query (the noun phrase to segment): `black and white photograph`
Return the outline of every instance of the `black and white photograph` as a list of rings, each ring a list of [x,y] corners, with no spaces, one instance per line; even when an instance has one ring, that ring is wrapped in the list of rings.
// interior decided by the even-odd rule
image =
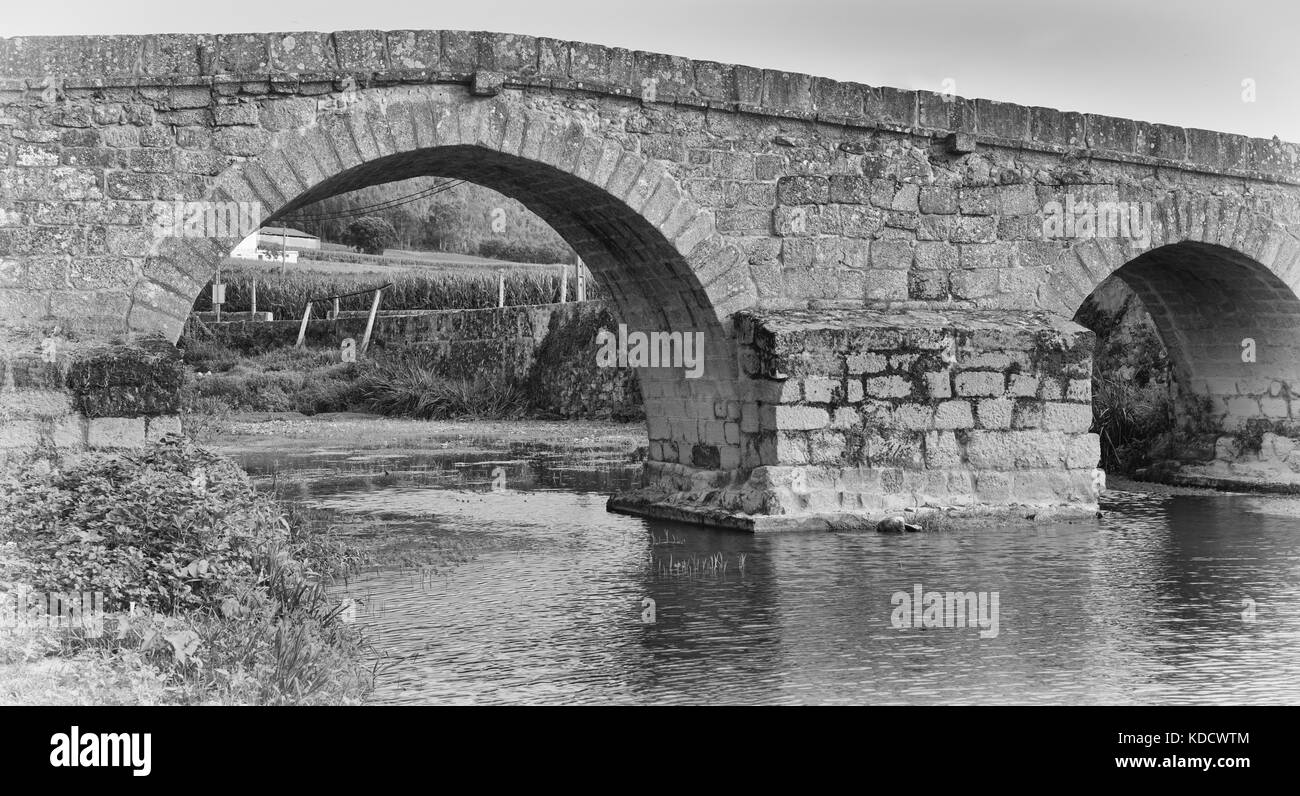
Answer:
[[[1290,2],[610,0],[102,2],[12,2],[0,14],[0,707],[47,782],[82,774],[153,781],[178,769],[177,740],[148,722],[174,717],[227,744],[269,720],[310,733],[323,707],[364,737],[396,716],[436,707],[859,707],[863,746],[885,741],[891,722],[1015,721],[1022,739],[1078,719],[1097,722],[1082,769],[1185,768],[1223,784],[1284,760],[1251,753],[1270,734],[1247,709],[1300,705],[1300,143],[1300,6]],[[58,729],[26,731],[15,708]]]

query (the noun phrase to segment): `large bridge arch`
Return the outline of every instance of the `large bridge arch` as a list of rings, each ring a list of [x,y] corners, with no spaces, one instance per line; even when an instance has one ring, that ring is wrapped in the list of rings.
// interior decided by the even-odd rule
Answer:
[[[1164,196],[1132,199],[1132,204],[1149,215],[1148,234],[1141,237],[1105,236],[1069,241],[1040,291],[1040,301],[1060,308],[1061,314],[1073,318],[1089,296],[1109,278],[1119,279],[1140,298],[1169,354],[1179,390],[1179,425],[1209,433],[1238,431],[1251,420],[1286,422],[1300,415],[1300,401],[1293,406],[1293,390],[1300,389],[1300,243],[1288,220],[1260,210],[1245,199],[1173,192]]]
[[[660,162],[577,120],[537,111],[504,97],[481,98],[460,89],[392,90],[361,90],[349,97],[345,112],[318,115],[314,124],[268,135],[260,151],[223,170],[203,199],[210,201],[255,203],[263,225],[324,198],[365,187],[420,176],[438,176],[476,182],[519,201],[553,227],[583,259],[631,332],[698,335],[704,346],[700,377],[685,379],[681,367],[638,368],[647,418],[652,469],[667,478],[739,470],[745,449],[739,429],[742,396],[729,314],[753,302],[752,285],[739,267],[741,254],[716,232],[713,213],[699,208]],[[237,238],[163,240],[147,262],[133,294],[129,330],[136,335],[160,334],[175,343],[193,303]],[[757,442],[750,442],[750,467],[757,466]]]
[[[223,170],[203,196],[180,199],[257,203],[263,222],[273,221],[300,207],[343,192],[416,176],[435,175],[474,181],[520,201],[555,228],[581,255],[629,321],[661,328],[710,329],[713,338],[723,331],[730,313],[753,302],[753,285],[739,277],[740,253],[717,233],[712,212],[699,208],[670,173],[654,159],[575,120],[559,118],[501,98],[486,99],[444,89],[404,90],[395,98],[382,88],[356,91],[347,112],[320,116],[313,125],[268,135],[259,151]],[[161,332],[174,342],[192,301],[213,272],[212,252],[231,248],[238,238],[189,239],[159,239],[134,292],[129,327],[135,333]]]

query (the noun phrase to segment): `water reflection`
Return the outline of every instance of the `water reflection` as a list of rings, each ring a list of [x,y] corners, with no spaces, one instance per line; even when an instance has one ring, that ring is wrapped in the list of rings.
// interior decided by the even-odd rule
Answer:
[[[1104,518],[1085,522],[896,536],[865,534],[746,535],[607,514],[604,497],[633,483],[640,469],[621,447],[570,449],[469,440],[431,450],[334,450],[316,440],[313,448],[249,451],[241,457],[249,471],[315,507],[384,522],[380,535],[407,548],[465,551],[442,566],[367,572],[338,591],[366,601],[358,619],[391,660],[374,700],[397,703],[1300,703],[1300,570],[1299,499],[1285,497],[1107,494]],[[998,636],[982,639],[975,627],[893,627],[891,595],[917,585],[927,590],[999,593]],[[642,622],[642,598],[655,600],[655,623]],[[505,489],[493,490],[497,467],[506,473]],[[1253,600],[1254,621],[1242,614]]]

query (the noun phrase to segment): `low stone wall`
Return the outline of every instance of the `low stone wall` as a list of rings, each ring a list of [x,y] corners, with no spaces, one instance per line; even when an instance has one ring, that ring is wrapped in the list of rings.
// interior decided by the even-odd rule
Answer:
[[[517,349],[530,361],[532,350],[547,331],[551,313],[567,305],[555,304],[482,309],[390,312],[376,316],[370,344],[377,347],[418,346],[435,350],[440,361],[446,358],[450,370],[462,362],[476,367],[506,353],[502,362],[518,362],[518,357],[508,353]],[[301,325],[301,320],[252,321],[246,320],[219,323],[204,323],[202,333],[198,331],[192,318],[182,339],[198,334],[209,334],[223,345],[246,355],[295,344]],[[351,338],[359,344],[364,335],[368,312],[344,312],[335,320],[317,318],[309,321],[304,341],[310,347],[338,347],[344,339]]]
[[[652,486],[638,495],[616,500],[614,507],[674,517],[688,508],[704,521],[759,530],[798,527],[869,526],[886,514],[919,508],[1080,515],[1097,512],[1098,437],[1091,433],[1091,362],[1094,334],[1076,324],[1033,312],[1017,316],[976,310],[862,310],[742,312],[736,320],[741,368],[756,399],[754,412],[742,411],[735,429],[749,458],[756,451],[762,463],[741,483],[705,479],[678,464],[648,463]]]
[[[34,453],[37,461],[54,460],[93,448],[133,448],[169,433],[179,433],[178,392],[184,372],[178,351],[164,340],[147,339],[134,346],[109,346],[77,349],[52,357],[50,361],[28,355],[0,361],[0,465],[5,466],[30,461]]]

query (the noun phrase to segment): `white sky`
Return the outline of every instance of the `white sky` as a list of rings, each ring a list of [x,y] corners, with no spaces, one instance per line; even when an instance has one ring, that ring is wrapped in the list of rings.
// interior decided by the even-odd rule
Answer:
[[[1075,0],[983,0],[644,0],[634,3],[623,0],[256,0],[49,0],[42,2],[11,1],[0,15],[0,36],[113,33],[327,31],[351,29],[464,29],[533,34],[818,75],[870,84],[941,91],[950,78],[958,94],[1231,132],[1300,142],[1300,0]],[[1242,101],[1244,79],[1255,81],[1255,102]]]

